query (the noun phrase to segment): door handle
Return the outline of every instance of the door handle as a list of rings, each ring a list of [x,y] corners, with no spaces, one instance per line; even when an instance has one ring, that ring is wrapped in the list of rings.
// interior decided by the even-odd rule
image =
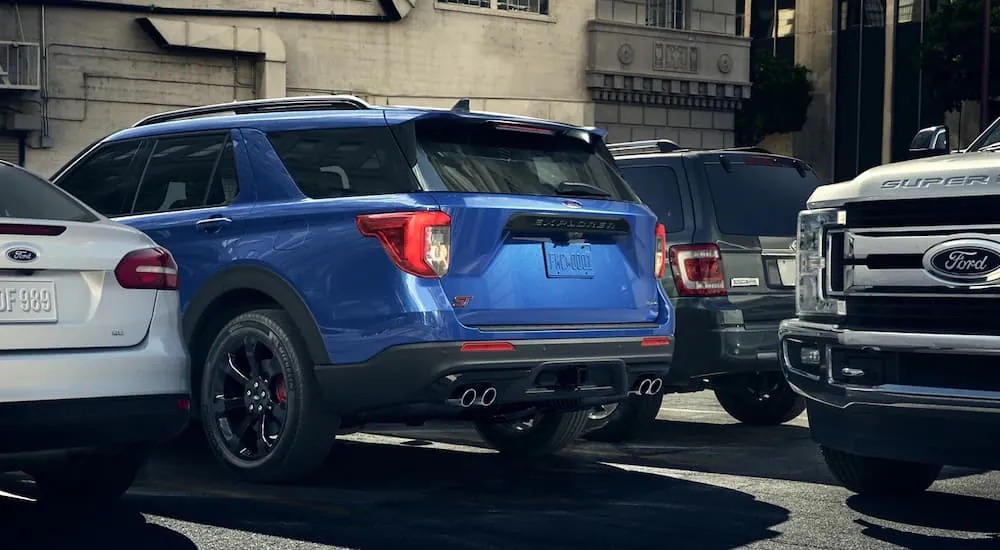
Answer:
[[[195,224],[197,229],[205,231],[216,231],[220,229],[221,224],[227,224],[232,222],[231,218],[220,216],[213,216],[197,221]]]

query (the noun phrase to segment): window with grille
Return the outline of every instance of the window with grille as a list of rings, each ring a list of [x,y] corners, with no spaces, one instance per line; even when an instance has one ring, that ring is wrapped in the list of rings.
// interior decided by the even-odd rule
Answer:
[[[547,15],[549,14],[549,0],[497,0],[497,9],[503,11],[509,11]]]
[[[460,5],[467,6],[485,8],[490,8],[491,0],[437,0],[439,3],[446,4]]]
[[[646,25],[652,27],[676,29],[680,29],[684,28],[683,0],[646,0]]]

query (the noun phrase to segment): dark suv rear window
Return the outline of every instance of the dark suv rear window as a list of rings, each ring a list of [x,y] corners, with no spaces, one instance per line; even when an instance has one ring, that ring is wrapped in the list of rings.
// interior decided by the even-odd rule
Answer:
[[[627,181],[645,204],[655,213],[659,221],[663,223],[668,234],[683,231],[685,224],[678,178],[676,172],[669,166],[636,166],[632,167],[622,166],[621,171]]]
[[[562,193],[556,191],[564,183],[584,184],[608,194],[611,200],[636,201],[636,197],[621,177],[602,141],[591,143],[581,138],[535,128],[524,128],[502,123],[458,123],[451,121],[420,121],[415,126],[418,162],[429,189],[473,193],[566,196],[565,185]]]
[[[708,184],[713,200],[719,230],[725,234],[751,236],[796,236],[798,213],[805,208],[806,202],[815,188],[821,184],[815,173],[803,164],[804,174],[800,174],[790,159],[777,157],[753,157],[742,155],[726,155],[730,162],[727,170],[719,161],[707,162],[705,166]]]
[[[68,194],[49,182],[25,170],[0,163],[0,188],[4,189],[0,197],[0,218],[22,218],[42,220],[92,222],[98,219],[94,214],[79,203]]]

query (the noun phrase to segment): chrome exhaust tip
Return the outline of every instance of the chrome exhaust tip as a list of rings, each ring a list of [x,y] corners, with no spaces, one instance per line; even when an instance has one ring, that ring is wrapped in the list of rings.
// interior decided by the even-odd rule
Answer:
[[[460,398],[459,403],[461,407],[466,408],[470,407],[476,402],[477,394],[476,390],[473,388],[469,388],[463,392]]]
[[[652,385],[652,380],[647,378],[641,381],[638,386],[638,392],[641,396],[641,394],[650,394],[650,388]]]
[[[491,406],[495,401],[497,396],[497,390],[492,385],[484,390],[480,398],[479,404],[482,406],[487,407]]]
[[[662,379],[656,378],[652,380],[648,390],[648,394],[658,394],[662,389],[663,384]]]

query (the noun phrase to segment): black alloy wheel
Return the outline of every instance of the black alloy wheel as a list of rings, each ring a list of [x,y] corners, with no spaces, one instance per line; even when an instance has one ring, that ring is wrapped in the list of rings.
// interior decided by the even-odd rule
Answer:
[[[215,421],[228,449],[234,456],[247,461],[255,461],[265,458],[274,449],[283,433],[288,413],[288,394],[283,368],[268,343],[252,334],[245,334],[239,339],[233,339],[225,351],[219,355],[215,364],[211,382],[212,409],[215,414]]]

